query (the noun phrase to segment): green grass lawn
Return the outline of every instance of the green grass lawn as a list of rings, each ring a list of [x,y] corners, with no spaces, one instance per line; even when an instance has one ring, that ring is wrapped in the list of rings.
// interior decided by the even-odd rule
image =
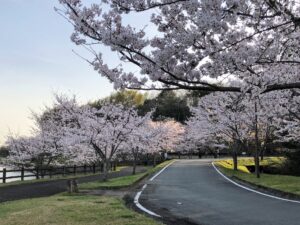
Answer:
[[[139,181],[141,179],[146,176],[154,173],[158,171],[170,163],[174,161],[175,160],[169,160],[171,161],[166,161],[160,164],[155,167],[148,167],[150,168],[146,172],[128,176],[120,177],[111,179],[105,182],[99,181],[90,182],[81,184],[79,186],[80,189],[85,189],[89,190],[94,189],[108,188],[115,189],[119,188],[128,187]]]
[[[123,200],[115,197],[96,196],[84,195],[73,195],[62,194],[44,198],[38,198],[26,200],[21,200],[10,202],[0,204],[0,224],[3,225],[60,225],[137,225],[157,225],[161,223],[129,209],[125,206]]]
[[[222,172],[229,177],[236,177],[238,178],[254,184],[270,188],[277,190],[286,192],[298,195],[300,195],[300,177],[283,175],[263,174],[261,174],[261,178],[256,178],[255,174],[247,173],[249,172],[238,171],[234,171],[233,168],[227,167],[223,165],[227,165],[227,163],[224,163],[222,159],[221,161],[216,162],[215,164],[221,171]],[[267,158],[265,162],[261,162],[265,165],[276,162],[279,163],[283,162],[284,159],[280,158],[273,157],[271,158]],[[240,166],[247,165],[252,165],[254,164],[253,159],[248,158],[250,159],[240,159],[239,162]]]
[[[133,184],[138,181],[146,175],[148,174],[146,173],[142,173],[134,175],[121,177],[111,179],[105,182],[98,181],[85,183],[79,185],[79,188],[82,189],[90,189],[109,188],[116,188],[127,187]]]

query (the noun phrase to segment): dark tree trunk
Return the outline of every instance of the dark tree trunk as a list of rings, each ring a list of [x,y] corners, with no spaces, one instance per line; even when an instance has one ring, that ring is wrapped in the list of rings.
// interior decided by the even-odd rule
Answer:
[[[261,159],[261,161],[264,160],[264,150],[262,150],[260,155]]]
[[[103,181],[107,181],[108,179],[109,165],[109,163],[110,165],[109,160],[105,159],[107,160],[104,160],[103,165],[103,175],[104,173]]]
[[[260,178],[260,165],[259,158],[259,154],[256,154],[255,159],[255,173],[257,178]]]
[[[199,150],[198,154],[198,158],[201,159],[202,157],[201,150]]]
[[[158,155],[154,154],[153,163],[153,167],[155,167],[157,163],[157,156]]]
[[[136,173],[136,163],[137,165],[136,161],[137,163],[137,158],[136,154],[133,154],[134,159],[133,160],[133,166],[132,175],[135,175]]]
[[[259,162],[260,150],[258,134],[258,124],[257,107],[257,102],[255,99],[255,160],[254,158],[255,164],[255,173],[257,178],[260,178],[260,167]]]
[[[238,156],[236,150],[234,150],[233,153],[232,158],[233,156],[233,163],[234,171],[237,171],[238,169]]]

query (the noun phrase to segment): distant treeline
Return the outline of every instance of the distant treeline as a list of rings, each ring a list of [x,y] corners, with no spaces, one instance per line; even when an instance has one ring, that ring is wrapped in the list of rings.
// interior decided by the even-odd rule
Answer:
[[[147,93],[143,93],[138,91],[130,90],[125,90],[116,92],[107,97],[91,103],[90,104],[95,107],[100,107],[104,102],[117,103],[127,106],[135,106],[137,109],[140,115],[144,115],[154,109],[152,119],[156,121],[167,119],[173,119],[178,122],[184,123],[188,120],[191,115],[190,106],[197,106],[199,98],[209,93],[201,91],[163,91],[159,92],[156,96],[151,96]]]

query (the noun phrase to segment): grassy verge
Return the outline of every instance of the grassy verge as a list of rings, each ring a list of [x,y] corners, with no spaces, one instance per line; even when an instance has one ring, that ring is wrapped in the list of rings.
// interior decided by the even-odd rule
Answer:
[[[142,173],[134,175],[127,176],[116,178],[111,179],[105,182],[98,181],[85,183],[79,185],[80,190],[81,189],[85,189],[89,190],[94,189],[116,189],[129,187],[133,185],[145,177],[158,171],[173,161],[174,160],[168,161],[167,161],[160,164],[155,167],[151,167],[151,168],[147,170],[147,172]]]
[[[0,204],[0,211],[1,225],[17,225],[21,224],[26,225],[37,225],[41,224],[46,225],[94,225],[98,224],[109,225],[155,225],[162,224],[145,216],[137,213],[127,208],[122,200],[118,198],[101,196],[73,195],[61,194],[45,198],[39,198],[9,202]]]
[[[128,187],[137,182],[141,179],[147,174],[145,173],[142,173],[134,175],[121,177],[111,179],[105,182],[98,181],[85,183],[79,185],[79,188],[82,189],[88,189],[86,190],[94,189],[107,188],[112,189],[119,188]]]
[[[247,166],[253,166],[255,165],[254,160],[253,158],[248,158],[239,158],[238,161],[238,170],[245,173],[250,173],[250,172],[247,168]],[[263,166],[279,166],[283,163],[285,159],[282,157],[266,157],[265,159],[260,161],[260,165]],[[225,168],[233,170],[233,160],[231,159],[227,159],[229,160],[222,160],[217,162],[217,166],[218,165]]]
[[[19,185],[26,184],[36,183],[41,182],[45,182],[59,180],[66,180],[75,178],[86,177],[98,175],[101,173],[97,172],[96,174],[93,173],[79,174],[75,176],[74,175],[64,176],[54,176],[51,178],[42,178],[37,180],[37,179],[21,181],[15,181],[3,184],[4,183],[0,183],[0,188],[3,187]],[[116,171],[111,172],[111,173],[116,172],[118,172],[127,167],[123,166],[122,167],[118,167],[117,166]]]
[[[223,166],[228,164],[221,160],[215,163],[218,167],[226,176],[240,179],[258,186],[264,187],[269,189],[270,188],[279,191],[287,193],[295,194],[296,195],[300,195],[300,177],[292,176],[281,175],[265,174],[261,174],[261,178],[255,178],[257,177],[253,174],[247,172],[239,171],[234,171],[232,167],[225,166]],[[283,160],[284,159],[278,159],[274,158],[272,159],[268,159],[263,163],[268,163],[279,162]],[[252,159],[246,159],[242,160],[239,160],[239,164],[242,166],[244,165],[241,163],[253,163]],[[230,160],[225,160],[228,161]]]

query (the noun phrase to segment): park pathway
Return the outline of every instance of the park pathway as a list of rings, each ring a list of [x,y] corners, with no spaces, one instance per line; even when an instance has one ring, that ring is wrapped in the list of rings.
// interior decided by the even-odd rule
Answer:
[[[10,186],[6,186],[0,187],[0,202],[23,199],[39,197],[44,197],[53,195],[59,193],[67,191],[67,180],[50,180],[50,181],[31,183]],[[109,174],[109,178],[114,178],[118,177],[131,175],[132,171],[132,167],[127,167],[117,172],[113,172]],[[84,183],[103,179],[103,174],[95,175],[77,178],[79,183]],[[136,172],[145,172],[147,168],[143,167],[138,167]]]
[[[226,180],[215,171],[211,164],[211,160],[180,160],[170,166],[153,181],[148,181],[148,185],[141,196],[140,201],[143,206],[164,217],[176,217],[176,218],[202,225],[241,225],[245,224],[250,225],[300,225],[300,204],[282,201],[263,196],[240,188]]]

